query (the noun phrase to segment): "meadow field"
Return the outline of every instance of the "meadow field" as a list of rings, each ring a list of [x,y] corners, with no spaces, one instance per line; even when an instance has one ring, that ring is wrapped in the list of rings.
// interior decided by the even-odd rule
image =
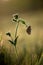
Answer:
[[[6,37],[6,32],[8,32],[8,31],[12,33],[13,39],[14,37],[15,31],[16,23],[12,23],[11,21],[12,15],[13,13],[9,15],[1,17],[0,20],[0,65],[43,65],[43,9],[42,11],[38,10],[40,11],[27,12],[23,12],[21,13],[20,11],[19,16],[25,20],[26,22],[26,24],[31,25],[32,30],[31,31],[31,35],[29,35],[27,34],[25,25],[24,25],[20,23],[18,30],[18,34],[19,36],[17,44],[17,49],[16,47],[17,50],[17,54],[15,50],[15,49],[14,45],[9,42],[8,43],[8,39],[10,39],[7,35]],[[1,39],[1,35],[2,37],[2,42]]]

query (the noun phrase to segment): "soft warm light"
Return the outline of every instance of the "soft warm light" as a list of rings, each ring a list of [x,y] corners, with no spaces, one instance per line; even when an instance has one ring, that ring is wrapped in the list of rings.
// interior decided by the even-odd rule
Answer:
[[[6,2],[10,0],[2,0]]]

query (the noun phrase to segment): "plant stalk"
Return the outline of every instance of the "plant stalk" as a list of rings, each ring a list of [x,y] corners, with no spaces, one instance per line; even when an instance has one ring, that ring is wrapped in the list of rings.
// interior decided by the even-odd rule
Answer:
[[[17,25],[15,33],[15,40],[17,36],[17,33],[19,25],[19,21],[16,22],[18,22]],[[18,56],[17,49],[15,45],[15,48],[17,56]]]
[[[15,38],[16,38],[18,29],[19,23],[18,21],[17,25],[15,34]]]

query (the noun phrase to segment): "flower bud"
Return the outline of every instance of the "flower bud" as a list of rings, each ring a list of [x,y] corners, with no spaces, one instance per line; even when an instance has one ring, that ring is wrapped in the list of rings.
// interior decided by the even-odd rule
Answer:
[[[26,28],[26,32],[30,35],[31,33],[31,26],[28,26],[27,30]]]

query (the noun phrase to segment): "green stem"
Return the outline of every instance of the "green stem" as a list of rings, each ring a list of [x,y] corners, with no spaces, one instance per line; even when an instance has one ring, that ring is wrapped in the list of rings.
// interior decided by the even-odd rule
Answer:
[[[17,36],[18,27],[19,25],[19,21],[16,22],[18,22],[17,25],[15,35],[15,40]],[[17,56],[18,56],[17,50],[15,45],[15,48]]]
[[[16,38],[18,29],[19,23],[18,21],[17,25],[15,34],[15,38]]]

